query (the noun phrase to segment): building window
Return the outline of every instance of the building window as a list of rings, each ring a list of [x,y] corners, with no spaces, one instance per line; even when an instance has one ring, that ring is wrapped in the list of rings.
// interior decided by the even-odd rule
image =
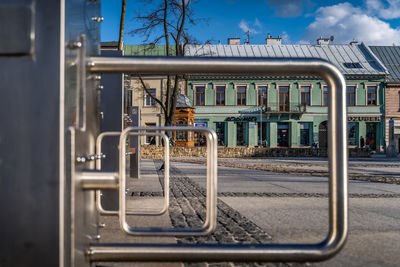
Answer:
[[[311,130],[310,124],[312,124],[307,122],[305,123],[300,123],[300,145],[305,146],[310,146],[310,128]]]
[[[225,122],[216,122],[216,132],[218,140],[218,145],[221,146],[225,146]]]
[[[354,86],[347,86],[347,105],[350,106],[355,106],[355,97],[356,87]]]
[[[357,123],[355,122],[348,122],[348,145],[355,146],[356,144],[356,140],[357,140],[356,136],[357,132]]]
[[[225,105],[225,86],[217,86],[216,89],[216,105]]]
[[[246,105],[246,86],[238,86],[237,89],[237,105]]]
[[[146,92],[145,91],[144,100],[144,106],[149,107],[157,106],[156,105],[156,101]],[[151,95],[155,97],[156,95],[156,89],[152,88],[150,89],[148,89],[148,91]]]
[[[353,62],[355,63],[343,63],[343,65],[347,68],[351,68],[349,69],[354,68],[362,68],[361,64],[357,62]]]
[[[127,93],[127,100],[126,104],[127,102],[127,107],[129,107],[133,106],[133,90],[128,90]]]
[[[258,105],[261,106],[266,106],[267,104],[267,86],[259,86],[258,89]]]
[[[368,86],[367,89],[368,93],[367,102],[368,105],[377,105],[377,87],[375,86]]]
[[[309,86],[301,86],[301,105],[307,106],[305,105],[310,105],[310,91],[311,87]]]
[[[154,136],[146,136],[146,140],[145,138],[146,144],[155,145],[156,143],[156,137]],[[156,125],[156,123],[145,123],[145,126],[148,127],[155,127]]]
[[[204,106],[205,104],[205,86],[198,86],[196,87],[195,88],[195,105],[200,106]]]
[[[323,105],[326,106],[328,105],[328,88],[329,87],[325,86],[323,88]]]
[[[289,111],[289,87],[287,86],[280,86],[279,89],[279,111]]]
[[[176,131],[176,140],[179,141],[187,141],[187,132],[185,131]],[[188,125],[186,120],[182,119],[176,122],[176,126],[186,126]]]

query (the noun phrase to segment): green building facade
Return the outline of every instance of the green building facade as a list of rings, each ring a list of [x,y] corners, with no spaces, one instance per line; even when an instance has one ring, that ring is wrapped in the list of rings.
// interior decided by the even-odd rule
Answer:
[[[252,146],[265,145],[269,147],[327,147],[328,121],[327,95],[329,91],[324,81],[315,77],[286,77],[283,73],[281,77],[254,77],[250,78],[214,77],[193,76],[189,77],[186,94],[195,106],[195,125],[208,127],[213,129],[217,132],[219,145],[230,146]],[[347,82],[348,142],[349,147],[360,147],[360,138],[364,138],[364,144],[368,144],[374,150],[381,151],[384,147],[384,82],[387,75],[387,70],[365,45],[331,45],[321,46],[305,45],[297,46],[297,49],[316,51],[327,56],[322,58],[329,60],[339,68],[344,73]],[[228,46],[222,45],[195,47],[192,51],[200,51],[201,55],[211,55],[226,56],[226,52],[221,54],[221,46],[225,52]],[[261,50],[260,46],[240,45],[230,45],[229,49],[233,50],[231,57],[241,53],[240,49]],[[290,50],[287,45],[281,45],[273,48],[276,54],[260,55],[271,57],[280,55],[276,51]],[[340,54],[341,49],[352,55],[346,58]],[[266,51],[272,45],[262,45]],[[189,47],[187,54],[194,56]],[[309,57],[317,57],[311,53]],[[247,56],[251,53],[246,51]]]

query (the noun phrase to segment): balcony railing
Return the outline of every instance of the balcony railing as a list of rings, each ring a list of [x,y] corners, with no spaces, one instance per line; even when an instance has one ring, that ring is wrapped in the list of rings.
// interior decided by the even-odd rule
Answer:
[[[294,104],[268,104],[265,109],[265,113],[269,114],[278,113],[287,113],[298,114],[305,113],[306,111],[306,105]]]

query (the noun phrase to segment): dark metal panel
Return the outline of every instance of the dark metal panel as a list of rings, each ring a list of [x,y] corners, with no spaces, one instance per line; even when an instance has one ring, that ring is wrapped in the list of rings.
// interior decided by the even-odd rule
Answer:
[[[0,3],[0,56],[9,55],[28,55],[33,53],[33,46],[35,34],[34,33],[34,4],[29,2],[27,3],[16,3],[12,4],[8,3]]]
[[[59,266],[59,149],[60,101],[60,13],[62,1],[51,0],[47,1],[35,1],[35,51],[33,55],[0,57],[0,211],[1,215],[0,226],[0,266]],[[21,1],[13,0],[7,2],[15,5],[30,4],[31,1]],[[3,6],[7,1],[2,1]]]
[[[101,122],[101,132],[112,131],[122,131],[123,127],[122,123],[123,113],[123,78],[122,74],[103,74],[102,76],[101,83],[103,87],[101,94],[101,112],[103,112],[104,116]],[[106,157],[102,162],[103,169],[113,171],[118,170],[119,163],[118,158],[118,147],[119,137],[111,137],[104,138],[102,150]],[[118,210],[118,190],[102,190],[103,195],[102,200],[103,207],[108,210]],[[122,51],[112,50],[101,50],[101,56],[122,56]]]

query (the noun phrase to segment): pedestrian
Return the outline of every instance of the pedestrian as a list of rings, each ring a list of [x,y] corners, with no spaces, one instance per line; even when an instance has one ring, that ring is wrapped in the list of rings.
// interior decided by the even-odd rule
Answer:
[[[264,148],[268,147],[268,142],[266,138],[263,143],[263,147],[266,147]]]
[[[364,148],[365,143],[364,140],[363,136],[361,136],[360,139],[360,147],[363,148]]]
[[[152,136],[150,140],[150,145],[156,145],[156,141],[154,136]]]
[[[167,133],[168,145],[171,147],[175,145],[175,142],[173,138],[168,136],[170,135]],[[159,167],[159,171],[160,171],[164,170],[165,166],[165,162],[164,160],[160,168]],[[164,139],[161,139],[162,146],[166,145],[164,143]]]
[[[367,149],[371,148],[370,147],[370,138],[367,136],[365,144]]]

